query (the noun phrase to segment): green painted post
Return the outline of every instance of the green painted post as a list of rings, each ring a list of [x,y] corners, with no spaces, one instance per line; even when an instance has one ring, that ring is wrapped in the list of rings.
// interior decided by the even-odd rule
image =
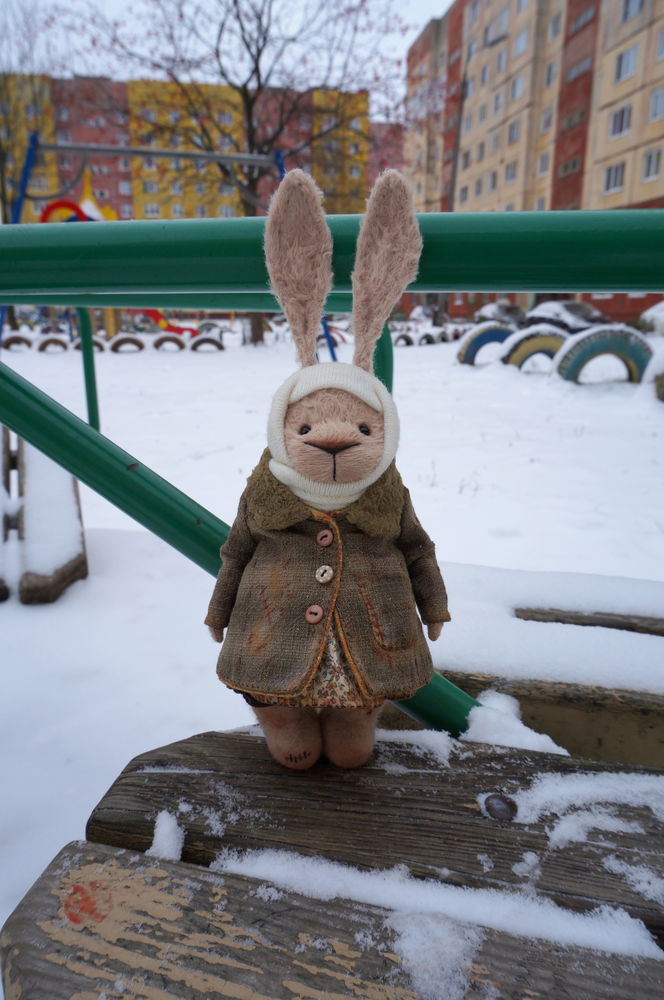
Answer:
[[[375,351],[373,366],[376,377],[380,379],[390,392],[392,392],[393,386],[393,346],[389,328],[386,323],[377,342]]]
[[[88,310],[78,307],[76,311],[78,316],[84,374],[88,419],[89,425],[99,432],[100,426],[93,341],[91,320]]]
[[[225,523],[48,396],[0,362],[0,421],[126,513],[206,570],[216,575],[220,566],[219,549],[228,535],[229,527]]]

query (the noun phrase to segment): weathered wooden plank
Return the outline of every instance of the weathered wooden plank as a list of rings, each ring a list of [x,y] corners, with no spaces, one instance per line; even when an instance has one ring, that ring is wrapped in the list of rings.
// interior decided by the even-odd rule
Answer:
[[[569,624],[583,626],[595,626],[655,635],[664,636],[664,618],[601,611],[587,612],[549,608],[514,608],[514,614],[517,618],[530,621]]]
[[[617,815],[639,822],[644,833],[589,833],[587,842],[551,851],[547,831],[552,819],[530,825],[492,820],[483,815],[477,800],[480,793],[514,793],[528,787],[537,773],[600,774],[621,769],[617,765],[461,744],[447,768],[404,744],[380,743],[375,760],[364,768],[347,772],[321,762],[309,772],[289,772],[272,762],[260,737],[236,733],[207,733],[139,756],[129,764],[93,812],[87,827],[87,840],[145,851],[152,841],[155,817],[164,808],[174,813],[186,831],[182,860],[208,866],[222,848],[273,848],[320,856],[363,868],[385,868],[404,863],[414,876],[446,880],[447,884],[511,889],[527,885],[561,905],[584,911],[603,903],[620,906],[645,922],[654,935],[664,939],[664,915],[661,908],[602,865],[609,854],[664,876],[664,829],[648,808],[615,807]],[[538,866],[528,877],[518,873],[527,851],[537,856]]]
[[[664,695],[644,692],[524,678],[507,678],[488,673],[463,672],[446,670],[445,675],[450,681],[474,697],[489,687],[517,698],[520,704],[523,721],[537,731],[544,732],[575,755],[648,767],[664,768]]]
[[[39,557],[35,565],[28,555],[24,560],[25,566],[19,582],[19,600],[25,604],[54,602],[73,582],[88,577],[88,567],[82,523],[78,483],[71,475],[19,439],[17,459],[19,478],[19,496],[29,496],[33,511],[32,523],[27,525],[27,515],[22,507],[19,518],[19,533],[26,553],[29,543],[35,550],[34,539],[26,536],[36,531],[61,532],[71,543],[65,547],[69,555],[53,568],[44,569]],[[43,492],[43,483],[45,464],[48,471],[48,489]],[[42,482],[35,482],[34,469],[39,468]],[[55,518],[54,513],[53,491],[58,493]],[[66,523],[58,525],[58,517],[64,517]],[[49,539],[43,539],[47,549]],[[30,462],[25,456],[29,450]],[[33,467],[33,476],[28,472]]]
[[[388,910],[342,899],[322,903],[250,878],[217,874],[185,864],[160,861],[109,847],[79,843],[65,847],[28,894],[4,927],[0,947],[7,1000],[94,1000],[114,998],[204,1000],[227,998],[234,1000],[415,1000],[424,995],[412,974],[413,956],[402,963],[404,951]],[[593,1000],[654,1000],[661,995],[662,963],[558,946],[489,930],[478,932],[468,954],[445,955],[440,965],[451,982],[439,981],[440,997],[469,1000],[576,997]],[[438,922],[449,923],[434,915],[427,919],[434,934]],[[420,967],[432,962],[430,952],[418,957]]]

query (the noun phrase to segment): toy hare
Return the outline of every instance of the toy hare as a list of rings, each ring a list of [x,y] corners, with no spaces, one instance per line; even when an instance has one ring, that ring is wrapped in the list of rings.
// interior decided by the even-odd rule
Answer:
[[[289,171],[271,201],[265,236],[266,261],[272,287],[289,321],[301,366],[274,394],[268,424],[268,447],[249,479],[230,533],[220,552],[223,562],[205,620],[217,642],[227,628],[216,672],[226,685],[243,694],[256,713],[273,759],[292,769],[309,769],[323,753],[337,766],[355,767],[367,762],[374,746],[376,718],[385,699],[405,699],[431,680],[433,667],[416,607],[434,640],[449,617],[445,590],[432,542],[419,523],[394,463],[399,431],[397,410],[389,392],[371,372],[373,348],[387,318],[406,285],[415,278],[422,244],[407,184],[395,170],[384,173],[373,188],[359,236],[353,280],[354,363],[315,363],[316,336],[331,283],[332,243],[316,185],[302,170]]]

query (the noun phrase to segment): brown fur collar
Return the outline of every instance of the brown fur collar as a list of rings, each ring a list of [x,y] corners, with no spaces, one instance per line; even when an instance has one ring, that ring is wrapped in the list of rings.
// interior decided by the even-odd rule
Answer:
[[[310,517],[312,510],[275,477],[269,469],[270,452],[266,449],[248,480],[245,496],[250,514],[264,530],[282,530]],[[346,507],[341,515],[370,536],[395,537],[399,534],[404,498],[404,486],[393,461],[383,475],[367,489],[360,499]]]

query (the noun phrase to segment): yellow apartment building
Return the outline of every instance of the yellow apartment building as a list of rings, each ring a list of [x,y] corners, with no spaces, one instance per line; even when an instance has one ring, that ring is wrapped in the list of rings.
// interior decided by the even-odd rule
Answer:
[[[54,142],[54,118],[50,88],[50,81],[47,77],[25,74],[4,74],[0,83],[0,147],[5,159],[4,176],[7,202],[13,202],[18,193],[20,177],[28,146],[29,134],[33,131],[38,132],[43,141]],[[20,221],[25,223],[38,222],[42,211],[50,195],[57,192],[59,185],[56,155],[52,153],[39,153],[28,184],[28,191],[39,198],[25,200]]]
[[[370,129],[369,122],[369,96],[366,91],[346,92],[330,89],[313,91],[311,107],[311,123],[303,122],[303,131],[309,128],[309,134],[322,137],[313,143],[309,156],[311,173],[325,196],[325,209],[330,214],[350,214],[363,212],[368,189]]]
[[[624,207],[664,207],[664,2],[660,0],[606,0],[601,5],[597,56],[588,143],[590,154],[584,180],[583,208],[606,209]]]

